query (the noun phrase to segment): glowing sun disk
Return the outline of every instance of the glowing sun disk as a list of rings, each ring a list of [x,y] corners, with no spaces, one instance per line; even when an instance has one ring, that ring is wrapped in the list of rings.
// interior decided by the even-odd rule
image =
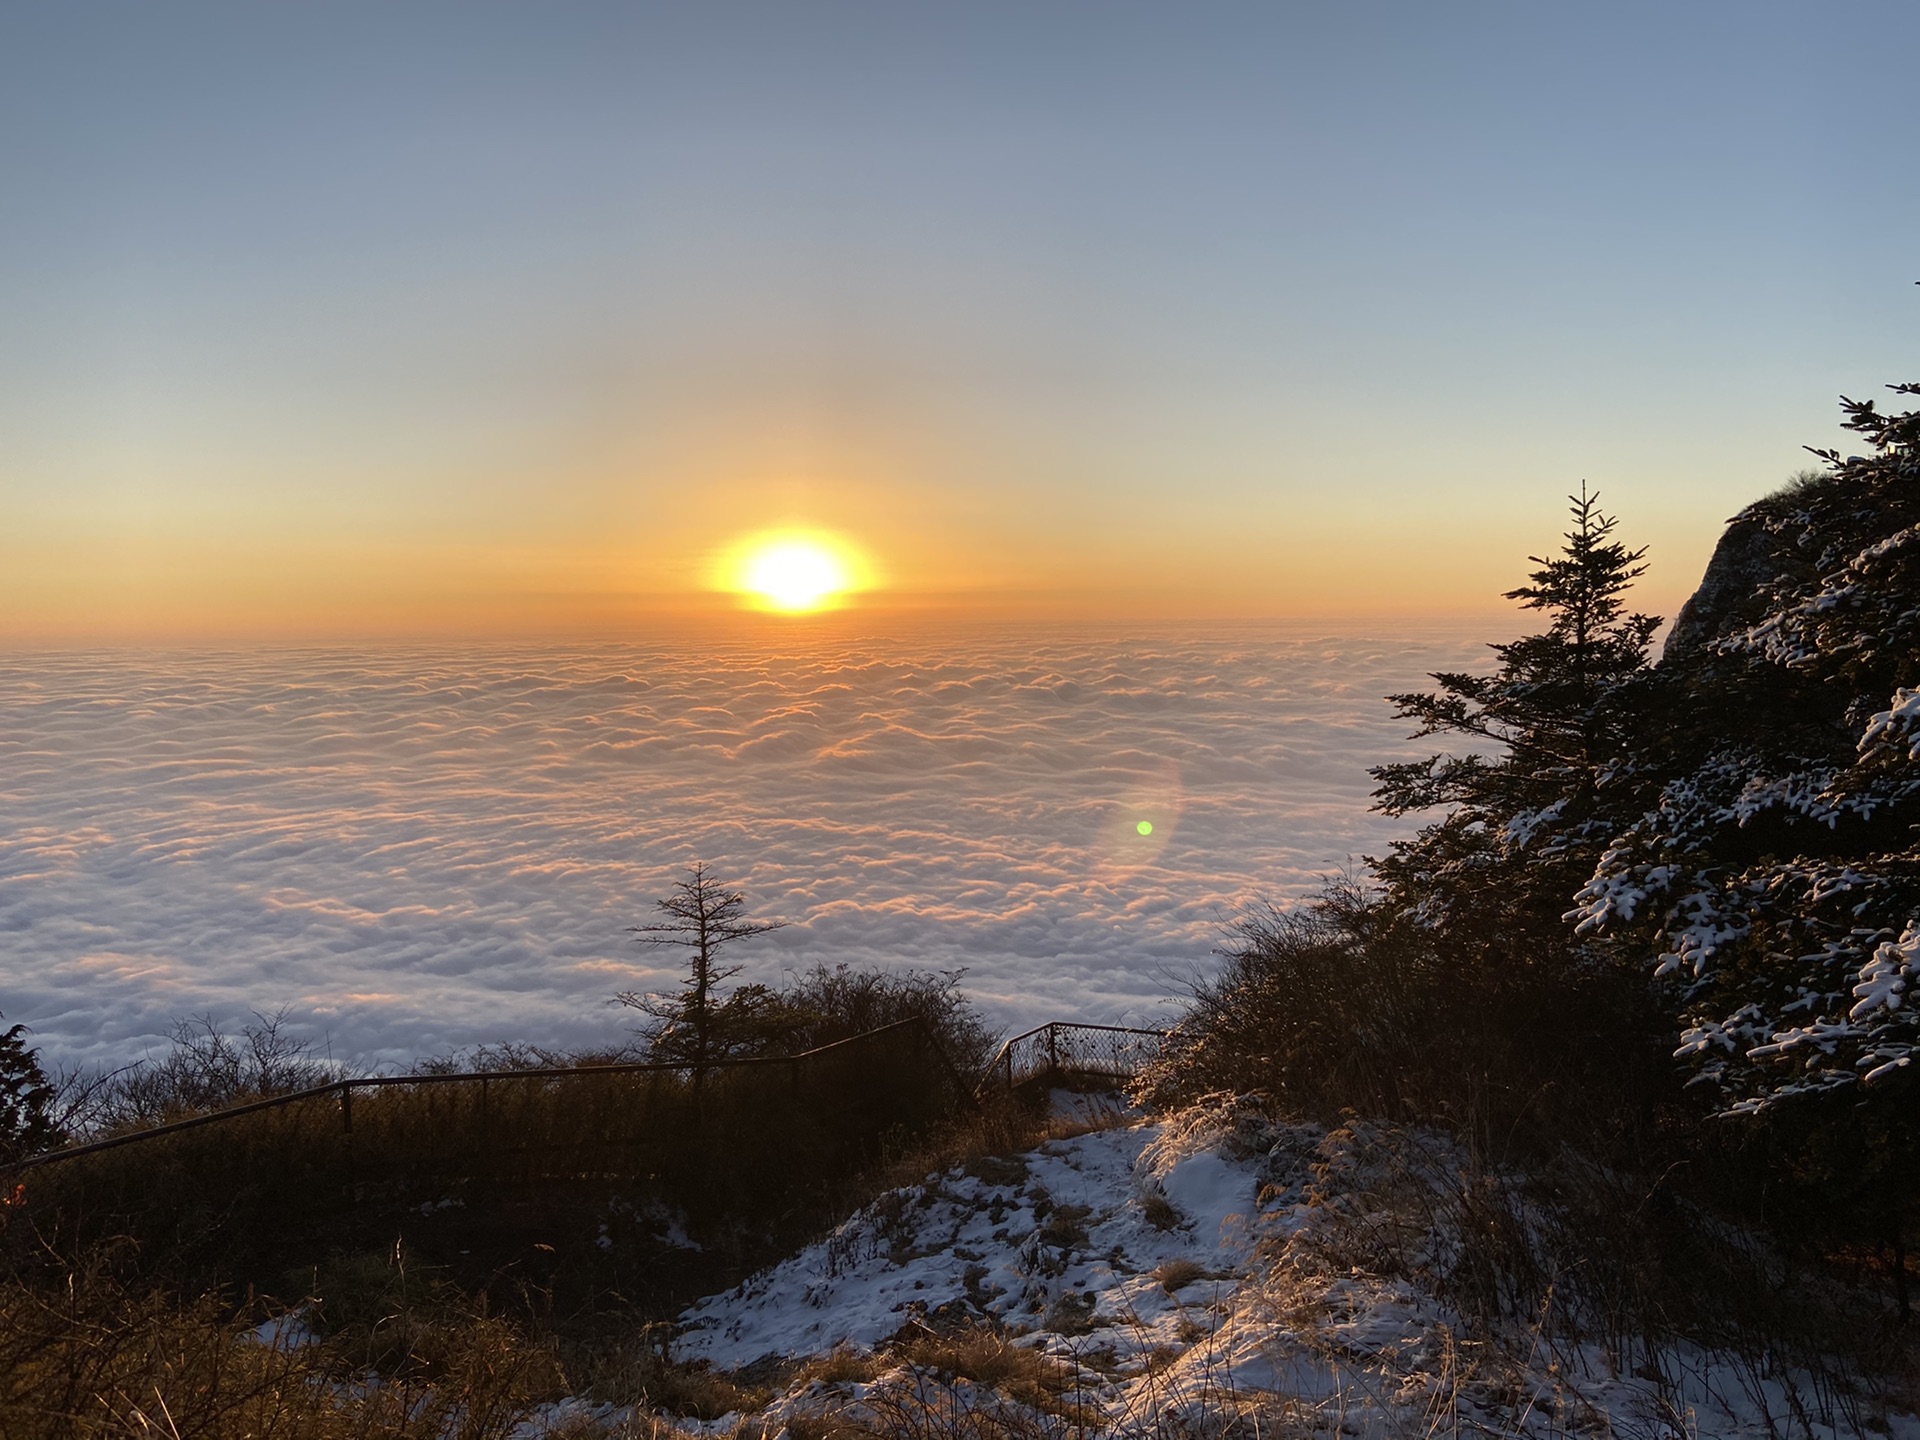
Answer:
[[[749,537],[732,548],[719,574],[719,587],[742,595],[755,607],[787,613],[806,613],[835,606],[849,591],[865,588],[864,568],[856,552],[836,536],[803,532],[777,532]]]
[[[815,608],[823,599],[844,589],[846,584],[844,569],[829,552],[805,542],[788,542],[772,546],[756,555],[749,564],[746,578],[748,590],[771,600],[782,609],[799,610]]]

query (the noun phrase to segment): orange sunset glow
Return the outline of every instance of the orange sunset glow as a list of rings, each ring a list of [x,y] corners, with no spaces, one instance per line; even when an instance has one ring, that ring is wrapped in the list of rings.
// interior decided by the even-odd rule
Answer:
[[[1900,222],[1816,256],[1782,215],[1808,213],[1863,151],[1774,103],[1801,82],[1804,50],[1727,68],[1718,25],[1651,29],[1603,64],[1566,14],[1525,35],[1410,8],[1391,45],[1344,11],[1227,8],[1114,23],[1108,59],[1090,65],[1081,21],[946,6],[827,20],[774,5],[737,24],[701,6],[509,11],[445,26],[349,5],[228,25],[134,10],[108,51],[151,61],[122,76],[97,68],[101,34],[64,14],[3,47],[22,59],[8,154],[9,239],[0,285],[10,358],[0,374],[0,645],[632,636],[833,613],[884,634],[932,623],[1446,621],[1501,614],[1510,557],[1555,529],[1563,489],[1584,475],[1657,546],[1641,604],[1677,611],[1729,514],[1833,431],[1826,394],[1903,366],[1899,326],[1857,326],[1905,261]],[[1580,56],[1604,127],[1564,114],[1545,56]],[[1643,107],[1644,95],[1693,96],[1701,114],[1769,116],[1688,150],[1694,116]],[[1907,86],[1858,84],[1848,55],[1832,93],[1891,97]],[[403,56],[435,57],[425,89]],[[1730,188],[1703,199],[1703,164]],[[1879,114],[1860,133],[1903,133]]]

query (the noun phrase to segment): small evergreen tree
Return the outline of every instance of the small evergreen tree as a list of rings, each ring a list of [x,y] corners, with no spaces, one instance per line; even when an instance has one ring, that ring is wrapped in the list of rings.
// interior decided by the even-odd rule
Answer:
[[[37,1057],[25,1042],[26,1028],[17,1023],[0,1034],[0,1163],[13,1161],[55,1146],[64,1138],[54,1116],[55,1091]]]
[[[1649,644],[1660,619],[1627,611],[1622,597],[1644,569],[1644,549],[1630,549],[1612,536],[1616,525],[1583,483],[1579,495],[1569,497],[1573,524],[1558,557],[1529,557],[1539,569],[1505,597],[1550,616],[1543,632],[1492,647],[1501,662],[1492,674],[1436,673],[1439,692],[1391,695],[1401,717],[1418,722],[1417,736],[1452,733],[1485,748],[1374,768],[1376,807],[1394,816],[1440,808],[1448,813],[1375,863],[1390,909],[1410,915],[1431,928],[1463,930],[1527,956],[1566,946],[1561,916],[1611,830],[1603,791],[1622,752],[1632,710],[1626,698],[1650,665]]]
[[[783,928],[785,922],[746,921],[744,894],[723,888],[697,860],[679,883],[655,904],[666,920],[631,928],[639,945],[685,949],[689,952],[687,978],[679,991],[667,995],[625,991],[615,998],[651,1018],[640,1032],[653,1058],[690,1064],[697,1074],[713,1061],[765,1049],[768,1036],[788,1027],[781,998],[765,986],[746,986],[722,1000],[717,993],[718,986],[738,973],[739,966],[720,964],[719,953],[728,944]]]
[[[1611,963],[1598,945],[1579,943],[1564,913],[1618,823],[1616,788],[1659,620],[1629,611],[1624,600],[1645,556],[1614,538],[1615,523],[1583,484],[1559,555],[1531,558],[1536,570],[1507,597],[1547,615],[1542,631],[1492,647],[1499,662],[1490,674],[1437,673],[1438,690],[1389,697],[1419,734],[1466,738],[1473,748],[1374,769],[1376,807],[1394,815],[1437,809],[1446,813],[1371,863],[1377,887],[1349,878],[1330,887],[1315,903],[1286,912],[1251,912],[1237,928],[1219,979],[1201,984],[1164,1060],[1143,1078],[1143,1092],[1165,1097],[1223,1088],[1259,1089],[1293,1111],[1332,1123],[1342,1111],[1451,1125],[1492,1153],[1551,1153],[1576,1133],[1591,1152],[1632,1156],[1670,1076],[1670,1044],[1642,973]]]

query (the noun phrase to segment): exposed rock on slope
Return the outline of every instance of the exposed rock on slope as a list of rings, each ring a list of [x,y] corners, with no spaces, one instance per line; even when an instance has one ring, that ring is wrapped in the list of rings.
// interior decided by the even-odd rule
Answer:
[[[1697,589],[1683,605],[1663,646],[1662,659],[1671,662],[1697,652],[1713,640],[1754,623],[1764,611],[1766,590],[1785,575],[1799,575],[1811,569],[1787,548],[1777,532],[1769,528],[1758,504],[1733,517],[1719,541]]]

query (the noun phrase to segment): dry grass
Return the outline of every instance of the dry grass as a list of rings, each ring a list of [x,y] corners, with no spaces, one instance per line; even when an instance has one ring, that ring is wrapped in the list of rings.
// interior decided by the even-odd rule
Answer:
[[[1150,1189],[1141,1198],[1141,1208],[1144,1216],[1153,1227],[1162,1231],[1171,1231],[1180,1227],[1185,1219],[1179,1211],[1165,1195],[1156,1189]]]
[[[541,1402],[564,1394],[566,1378],[555,1354],[497,1319],[469,1314],[456,1323],[425,1322],[411,1329],[404,1357],[389,1356],[391,1374],[372,1384],[353,1345],[261,1343],[245,1316],[227,1313],[212,1296],[187,1304],[130,1286],[98,1269],[74,1274],[71,1289],[50,1295],[16,1283],[0,1284],[0,1433],[12,1440],[110,1440],[173,1436],[220,1440],[502,1440]]]
[[[1068,1110],[1051,1112],[1045,1123],[1044,1139],[1061,1140],[1123,1127],[1139,1120],[1138,1112],[1122,1103],[1117,1097],[1105,1094],[1082,1093],[1076,1096],[1074,1105]]]
[[[1154,1269],[1153,1277],[1169,1295],[1174,1295],[1183,1288],[1200,1280],[1210,1278],[1212,1273],[1192,1259],[1183,1257],[1165,1262]]]
[[[1035,1349],[1019,1345],[1003,1333],[983,1326],[943,1335],[930,1331],[918,1331],[893,1347],[893,1353],[904,1362],[943,1381],[967,1380],[1041,1412],[1073,1415],[1078,1409],[1064,1400],[1075,1389],[1076,1377],[1071,1368]]]
[[[704,1364],[678,1364],[670,1358],[668,1346],[671,1324],[630,1322],[585,1335],[539,1332],[539,1341],[563,1369],[568,1379],[567,1394],[577,1400],[636,1414],[688,1418],[706,1422],[731,1413],[764,1408],[772,1392],[711,1370]],[[585,1426],[589,1420],[574,1414],[565,1423]]]
[[[1092,1434],[1092,1424],[1029,1408],[968,1384],[923,1380],[917,1384],[879,1388],[863,1400],[857,1413],[821,1417],[823,1424],[842,1426],[827,1433],[843,1436],[857,1435],[879,1440],[1077,1440]]]
[[[1016,1183],[1026,1177],[1025,1153],[1050,1137],[1051,1116],[1017,1096],[989,1090],[975,1108],[960,1110],[887,1155],[882,1164],[862,1175],[859,1184],[868,1196],[917,1183],[929,1175],[958,1167],[994,1183]]]
[[[152,1440],[175,1435],[206,1440],[502,1440],[536,1420],[543,1405],[576,1396],[624,1411],[624,1419],[573,1410],[554,1418],[553,1436],[671,1435],[675,1417],[704,1421],[765,1408],[772,1393],[698,1366],[673,1365],[664,1352],[661,1327],[632,1326],[622,1340],[587,1344],[474,1310],[454,1288],[415,1277],[413,1295],[402,1295],[396,1278],[359,1261],[344,1263],[322,1278],[326,1294],[272,1338],[256,1330],[257,1313],[208,1295],[184,1304],[139,1284],[104,1261],[72,1273],[66,1289],[0,1282],[0,1435],[10,1440]]]
[[[787,1420],[786,1428],[791,1440],[857,1440],[864,1440],[876,1433],[869,1424],[855,1419],[840,1411],[797,1412]]]
[[[873,1380],[883,1368],[881,1360],[871,1353],[841,1345],[826,1354],[808,1361],[798,1373],[799,1383],[816,1382],[828,1385],[860,1384]]]
[[[870,1371],[859,1398],[815,1400],[785,1421],[791,1440],[1018,1440],[1079,1440],[1100,1430],[1100,1413],[1082,1401],[1076,1368],[1013,1341],[1003,1333],[984,1327],[946,1335],[922,1329],[895,1340],[883,1361],[868,1357],[856,1369]],[[857,1367],[845,1359],[841,1366],[850,1371]]]

